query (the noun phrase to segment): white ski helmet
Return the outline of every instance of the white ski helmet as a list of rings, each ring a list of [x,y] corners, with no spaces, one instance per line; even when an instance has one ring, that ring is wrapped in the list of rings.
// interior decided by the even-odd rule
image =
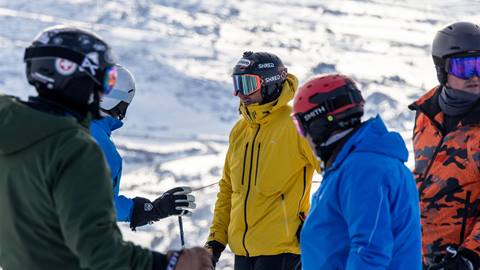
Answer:
[[[121,120],[124,118],[128,107],[132,101],[134,97],[136,90],[135,84],[135,80],[133,76],[129,70],[122,66],[117,64],[116,66],[117,74],[117,80],[115,85],[112,91],[108,95],[104,95],[101,100],[100,105],[101,110]]]

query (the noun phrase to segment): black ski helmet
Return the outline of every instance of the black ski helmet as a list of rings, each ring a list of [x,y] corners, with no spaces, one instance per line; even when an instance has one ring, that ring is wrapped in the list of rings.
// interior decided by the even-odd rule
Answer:
[[[74,27],[60,25],[48,28],[40,32],[33,40],[30,46],[26,48],[24,58],[26,65],[26,75],[29,83],[35,87],[40,96],[61,104],[84,116],[90,111],[95,118],[99,118],[99,96],[104,90],[104,85],[109,83],[110,76],[115,64],[109,45],[101,38],[92,32]]]
[[[280,58],[273,54],[265,52],[254,52],[248,51],[243,53],[242,57],[233,68],[232,76],[233,75],[252,74],[260,76],[262,85],[261,92],[263,100],[262,103],[266,103],[275,100],[279,96],[283,86],[283,84],[287,76],[287,69],[283,64]]]
[[[447,82],[446,59],[455,55],[476,55],[474,54],[480,55],[480,27],[476,24],[468,22],[457,22],[449,25],[436,33],[432,45],[432,55],[436,70],[438,81],[443,85]]]

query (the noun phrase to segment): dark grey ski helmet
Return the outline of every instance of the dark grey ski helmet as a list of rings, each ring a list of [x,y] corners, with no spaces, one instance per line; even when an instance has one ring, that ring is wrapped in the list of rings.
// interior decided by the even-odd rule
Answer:
[[[432,55],[436,70],[438,79],[441,84],[445,84],[447,80],[446,63],[446,59],[455,55],[480,55],[480,27],[476,24],[468,22],[457,22],[447,26],[439,31],[437,33],[434,38],[432,46]]]

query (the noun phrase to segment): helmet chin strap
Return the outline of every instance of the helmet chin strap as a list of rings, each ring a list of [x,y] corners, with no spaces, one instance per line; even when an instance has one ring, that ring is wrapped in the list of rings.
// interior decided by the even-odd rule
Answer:
[[[342,131],[334,134],[329,137],[325,142],[320,145],[322,146],[327,146],[332,144],[340,140],[353,130],[353,128],[349,128],[347,129]]]
[[[353,127],[343,130],[338,130],[339,132],[335,130],[330,131],[329,133],[334,135],[325,135],[324,139],[321,141],[317,139],[312,138],[315,145],[315,154],[325,163],[329,163],[329,159],[330,159],[339,142],[345,137],[351,133],[355,129]]]
[[[266,86],[262,86],[261,92],[262,96],[262,100],[260,104],[265,104],[273,101],[277,99],[280,95],[282,91],[284,82],[280,83],[282,84],[277,84],[275,89],[272,94],[268,95],[267,92]]]

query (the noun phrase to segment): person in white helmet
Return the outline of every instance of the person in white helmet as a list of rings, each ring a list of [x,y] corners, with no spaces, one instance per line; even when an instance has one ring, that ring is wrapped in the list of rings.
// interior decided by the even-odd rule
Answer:
[[[177,187],[169,190],[153,201],[141,197],[129,198],[123,195],[119,195],[119,191],[122,169],[122,159],[117,150],[115,145],[110,138],[111,132],[123,126],[123,120],[126,114],[128,108],[134,97],[136,90],[134,76],[124,67],[117,64],[117,81],[112,91],[101,99],[100,106],[101,114],[102,118],[91,122],[90,129],[91,135],[97,142],[103,151],[111,171],[112,182],[114,191],[114,199],[117,221],[130,222],[130,227],[133,231],[137,226],[142,226],[172,215],[189,215],[196,206],[194,196],[190,194],[192,190],[188,187]]]

